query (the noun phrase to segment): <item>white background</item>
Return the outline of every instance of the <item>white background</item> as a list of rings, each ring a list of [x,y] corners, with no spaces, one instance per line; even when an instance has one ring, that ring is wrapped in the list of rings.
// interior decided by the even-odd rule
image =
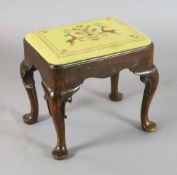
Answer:
[[[5,175],[17,174],[20,175],[47,175],[51,174],[74,175],[88,175],[92,174],[99,175],[113,175],[117,174],[124,175],[146,175],[153,174],[169,175],[177,174],[177,59],[177,4],[175,0],[168,1],[158,0],[132,0],[74,0],[32,0],[28,1],[22,0],[0,0],[0,98],[0,174]],[[67,145],[70,153],[68,159],[63,161],[57,161],[53,159],[50,153],[56,142],[56,135],[52,121],[48,114],[47,107],[43,98],[44,93],[41,87],[41,80],[38,73],[35,74],[37,88],[40,107],[40,111],[39,122],[34,125],[28,126],[23,123],[22,119],[22,115],[29,111],[29,102],[20,78],[19,69],[19,65],[23,58],[23,45],[22,40],[26,33],[33,31],[57,26],[63,24],[69,24],[95,18],[109,16],[116,17],[139,29],[152,39],[155,45],[155,63],[159,70],[160,76],[160,83],[150,109],[150,118],[158,123],[158,128],[156,132],[152,133],[146,133],[141,130],[140,125],[140,108],[144,85],[139,81],[139,77],[134,75],[127,70],[121,71],[120,84],[120,89],[124,95],[123,101],[119,102],[112,102],[107,98],[110,91],[110,79],[88,79],[81,87],[80,91],[73,96],[73,103],[67,105],[66,135]]]

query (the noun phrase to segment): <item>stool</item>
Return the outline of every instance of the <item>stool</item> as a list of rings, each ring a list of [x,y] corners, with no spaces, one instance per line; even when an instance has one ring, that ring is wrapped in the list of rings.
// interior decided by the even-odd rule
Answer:
[[[118,101],[122,99],[122,94],[118,90],[118,86],[119,72],[124,69],[128,69],[135,74],[140,76],[140,80],[145,84],[145,88],[141,108],[141,123],[143,130],[150,132],[156,130],[156,124],[148,119],[148,112],[150,104],[157,87],[159,78],[157,70],[153,63],[153,42],[143,34],[119,20],[112,18],[103,18],[101,19],[92,20],[67,26],[60,26],[55,28],[34,32],[27,34],[24,40],[24,46],[25,58],[22,62],[20,68],[21,76],[31,104],[31,112],[23,116],[24,122],[28,124],[32,124],[36,122],[38,118],[38,101],[36,93],[33,72],[38,69],[42,78],[42,85],[44,90],[49,112],[52,117],[55,127],[57,135],[57,144],[52,153],[55,159],[65,159],[68,153],[65,140],[65,124],[64,119],[66,118],[65,111],[65,105],[67,102],[71,102],[72,95],[78,91],[80,86],[84,81],[86,79],[91,77],[102,78],[111,77],[111,92],[109,96],[111,100]]]

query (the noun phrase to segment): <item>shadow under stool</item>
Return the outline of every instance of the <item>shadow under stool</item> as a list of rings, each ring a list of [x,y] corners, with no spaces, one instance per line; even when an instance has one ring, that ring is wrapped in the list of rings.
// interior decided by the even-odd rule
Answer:
[[[112,18],[103,18],[85,22],[38,31],[27,34],[24,40],[24,47],[25,57],[20,66],[21,76],[31,104],[31,112],[23,116],[24,122],[28,124],[34,124],[38,118],[38,101],[36,93],[33,75],[34,71],[39,70],[42,80],[42,85],[44,90],[49,112],[52,117],[55,126],[57,137],[57,144],[52,153],[55,159],[65,159],[68,153],[65,140],[65,105],[67,102],[71,102],[72,95],[78,91],[84,80],[91,77],[102,78],[111,77],[111,92],[109,96],[111,100],[118,101],[122,99],[122,95],[118,90],[118,86],[119,72],[124,69],[128,69],[135,74],[140,76],[140,80],[145,84],[144,92],[141,109],[141,124],[144,131],[150,132],[156,130],[156,124],[148,119],[148,112],[150,104],[157,87],[159,78],[157,69],[153,63],[153,42],[143,34],[119,20]]]

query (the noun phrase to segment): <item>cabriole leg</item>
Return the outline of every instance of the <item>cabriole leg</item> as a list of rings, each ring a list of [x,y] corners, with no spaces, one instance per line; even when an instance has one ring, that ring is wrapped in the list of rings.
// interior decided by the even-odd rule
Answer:
[[[136,74],[140,75],[140,79],[145,85],[144,93],[142,102],[141,111],[141,121],[143,130],[148,131],[146,132],[151,132],[156,130],[156,123],[153,122],[149,120],[148,113],[151,102],[156,90],[158,84],[159,78],[159,76],[157,68],[154,65],[152,68],[144,72],[136,73]]]
[[[68,100],[76,90],[71,92],[67,92],[67,93],[62,95],[50,89],[46,84],[42,82],[42,85],[44,89],[46,97],[47,97],[49,109],[51,115],[54,123],[57,135],[57,144],[55,148],[53,149],[52,154],[55,159],[60,160],[65,159],[67,155],[68,151],[67,150],[65,138],[65,123],[64,119],[66,118],[65,113],[65,105]]]
[[[35,70],[34,68],[25,62],[25,60],[21,63],[20,70],[20,71],[23,83],[28,95],[30,102],[31,108],[31,112],[23,116],[23,119],[26,124],[32,124],[36,122],[38,118],[38,101],[36,92],[34,79],[33,77],[33,73]]]

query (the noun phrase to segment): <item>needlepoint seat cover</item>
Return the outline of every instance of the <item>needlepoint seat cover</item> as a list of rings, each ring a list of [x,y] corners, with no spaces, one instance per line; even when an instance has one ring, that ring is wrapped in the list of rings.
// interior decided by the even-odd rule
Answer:
[[[108,17],[108,18],[97,19],[65,26],[61,26],[54,28],[33,32],[26,35],[25,39],[42,57],[48,63],[54,65],[60,65],[71,64],[76,62],[83,61],[90,59],[98,58],[104,56],[118,53],[122,52],[129,51],[147,46],[152,43],[150,39],[140,32],[121,21],[120,20]]]

